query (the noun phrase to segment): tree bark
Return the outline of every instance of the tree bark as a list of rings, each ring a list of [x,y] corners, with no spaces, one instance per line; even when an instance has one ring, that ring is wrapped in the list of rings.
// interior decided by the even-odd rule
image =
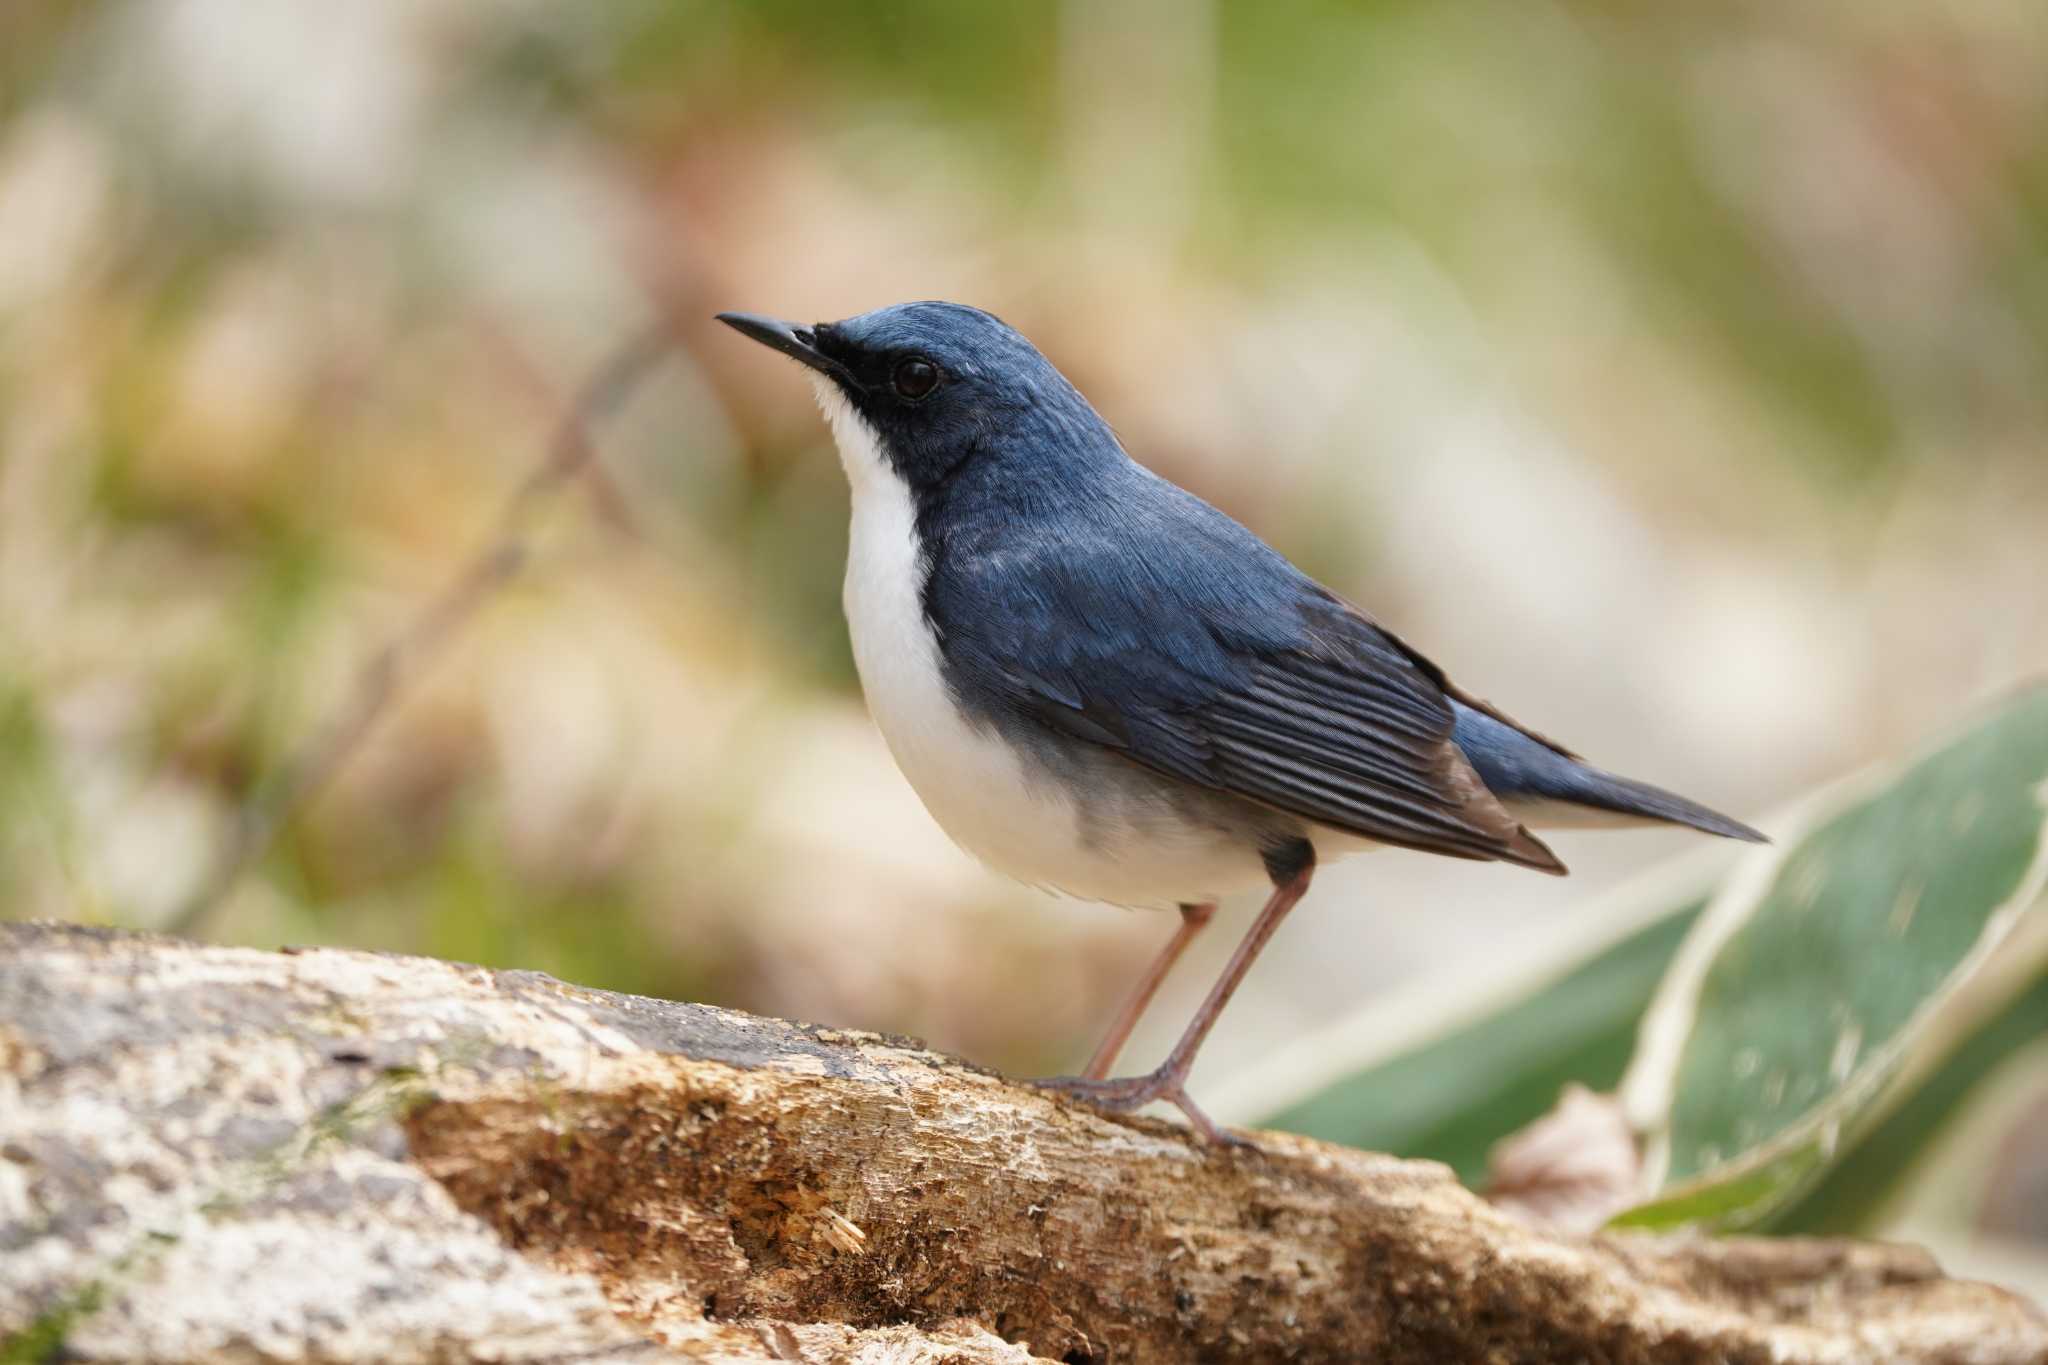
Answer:
[[[1459,1187],[1445,1168],[1260,1133],[1256,1149],[1207,1148],[1172,1124],[1103,1116],[896,1038],[810,1027],[423,959],[326,950],[268,953],[61,926],[0,926],[0,1342],[0,1359],[328,1361],[637,1360],[936,1362],[1359,1361],[2044,1362],[2048,1321],[2004,1290],[1950,1280],[1918,1249],[1870,1244],[1561,1234],[1518,1223]]]

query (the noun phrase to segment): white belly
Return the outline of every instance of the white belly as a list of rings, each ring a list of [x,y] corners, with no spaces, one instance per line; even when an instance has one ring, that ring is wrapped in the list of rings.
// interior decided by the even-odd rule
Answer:
[[[869,709],[899,766],[935,820],[958,845],[999,871],[1027,883],[1122,905],[1164,906],[1210,900],[1266,881],[1256,853],[1149,809],[1122,819],[1118,801],[1098,802],[1084,832],[1080,804],[1046,771],[1031,764],[994,732],[967,724],[945,685],[937,641],[924,616],[921,595],[924,574],[910,491],[884,462],[870,430],[822,378],[817,386],[852,486],[852,517],[843,600],[854,656]]]

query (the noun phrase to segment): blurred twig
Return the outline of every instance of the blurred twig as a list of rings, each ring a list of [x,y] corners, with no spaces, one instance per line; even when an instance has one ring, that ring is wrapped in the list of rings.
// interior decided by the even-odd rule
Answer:
[[[507,329],[493,327],[488,334],[519,391],[533,404],[537,418],[544,420],[557,413],[572,412],[571,400],[555,389],[542,368]],[[585,450],[572,473],[583,485],[593,514],[609,529],[638,543],[643,538],[625,498],[594,454]],[[670,316],[695,316],[675,310],[668,310]],[[582,435],[586,448],[590,441],[586,430]]]
[[[348,696],[245,801],[204,880],[164,928],[173,933],[196,934],[249,868],[265,854],[285,821],[335,775],[385,710],[432,659],[446,649],[497,591],[518,575],[528,559],[528,528],[534,513],[568,481],[586,471],[597,457],[590,426],[622,405],[645,376],[676,345],[672,325],[664,318],[614,351],[587,382],[563,416],[541,460],[509,497],[492,536],[406,628],[386,642],[363,666]]]

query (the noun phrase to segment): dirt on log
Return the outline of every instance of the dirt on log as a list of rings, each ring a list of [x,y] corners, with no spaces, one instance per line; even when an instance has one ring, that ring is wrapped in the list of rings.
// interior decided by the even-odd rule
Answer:
[[[1255,1149],[1210,1149],[1164,1121],[1107,1118],[895,1038],[814,1028],[430,960],[328,950],[269,953],[78,928],[9,925],[0,940],[0,1360],[440,1362],[444,1361],[1077,1362],[1291,1361],[2040,1362],[2048,1359],[2048,1322],[2001,1289],[1950,1280],[1920,1250],[1872,1244],[1565,1235],[1526,1227],[1469,1194],[1442,1168],[1262,1133]]]

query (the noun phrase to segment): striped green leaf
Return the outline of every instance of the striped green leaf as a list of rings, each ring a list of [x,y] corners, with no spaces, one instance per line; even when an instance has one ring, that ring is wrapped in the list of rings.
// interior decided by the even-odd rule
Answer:
[[[1894,1097],[1889,1088],[1915,1045],[1937,1026],[1942,1010],[2040,898],[2048,867],[2048,687],[2022,692],[1915,760],[1864,775],[1810,802],[1804,813],[1776,825],[1779,847],[1741,866],[1694,927],[1644,1020],[1642,1040],[1622,1090],[1627,1113],[1646,1138],[1646,1176],[1655,1196],[1616,1220],[1629,1225],[1738,1227],[1760,1223],[1801,1196]]]

